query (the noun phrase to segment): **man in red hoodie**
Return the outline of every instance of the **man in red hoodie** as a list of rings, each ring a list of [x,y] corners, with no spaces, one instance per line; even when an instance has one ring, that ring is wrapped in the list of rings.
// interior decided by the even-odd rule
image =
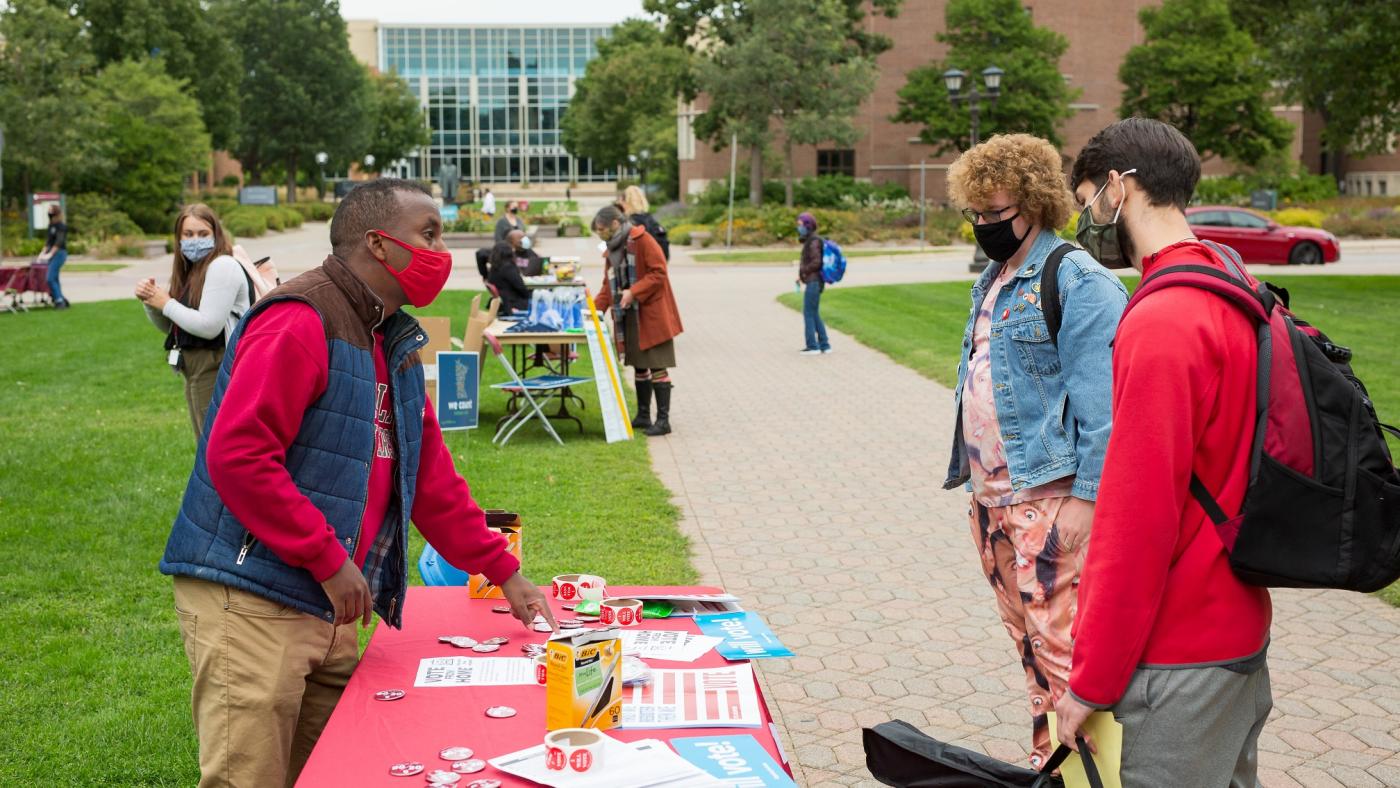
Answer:
[[[1079,594],[1069,690],[1056,705],[1059,740],[1072,746],[1086,717],[1095,709],[1110,709],[1124,728],[1121,777],[1125,786],[1257,786],[1257,739],[1273,704],[1266,658],[1271,616],[1270,593],[1235,577],[1215,528],[1188,490],[1193,470],[1227,512],[1240,511],[1246,489],[1255,412],[1257,347],[1253,322],[1221,297],[1191,287],[1176,287],[1157,292],[1132,307],[1118,327],[1113,356],[1113,422]],[[1226,268],[1215,253],[1196,239],[1183,213],[1200,176],[1200,160],[1192,144],[1175,128],[1155,120],[1130,118],[1106,127],[1087,143],[1073,165],[1070,184],[1083,208],[1078,233],[1079,242],[1107,267],[1134,267],[1147,276],[1167,266],[1187,264]]]

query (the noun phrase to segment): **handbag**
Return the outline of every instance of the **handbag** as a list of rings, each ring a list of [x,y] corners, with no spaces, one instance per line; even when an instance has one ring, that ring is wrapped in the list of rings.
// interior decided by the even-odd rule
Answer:
[[[884,784],[898,788],[1063,788],[1064,784],[1061,778],[1053,774],[1074,751],[1061,744],[1039,771],[1009,764],[983,754],[933,739],[905,721],[894,720],[863,730],[863,743],[867,758],[867,768],[875,779]],[[1091,788],[1102,788],[1102,783],[1086,742],[1079,737],[1077,745]]]

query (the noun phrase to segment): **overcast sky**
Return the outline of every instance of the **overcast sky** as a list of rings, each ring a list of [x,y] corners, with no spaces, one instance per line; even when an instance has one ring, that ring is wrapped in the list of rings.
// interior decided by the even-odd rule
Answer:
[[[460,0],[444,2],[439,0],[340,0],[342,16],[347,19],[375,19],[382,22],[407,23],[494,24],[615,23],[629,17],[642,15],[642,0],[508,0]]]

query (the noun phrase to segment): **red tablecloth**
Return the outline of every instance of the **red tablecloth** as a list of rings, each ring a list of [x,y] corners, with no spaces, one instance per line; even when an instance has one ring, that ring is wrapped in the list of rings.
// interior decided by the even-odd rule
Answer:
[[[421,785],[424,777],[396,778],[387,771],[394,762],[421,761],[429,771],[450,766],[438,756],[445,746],[472,747],[476,758],[487,760],[542,743],[545,732],[545,687],[537,686],[414,688],[420,659],[438,656],[469,656],[473,652],[437,642],[441,635],[465,635],[480,640],[503,634],[511,639],[499,652],[483,656],[521,656],[520,644],[546,641],[547,635],[526,629],[512,617],[490,611],[503,600],[470,600],[464,588],[415,587],[408,589],[402,630],[394,630],[381,622],[297,783],[307,788],[336,785],[391,786]],[[779,763],[786,765],[772,736],[771,716],[760,694],[764,726],[759,728],[633,730],[615,729],[608,733],[621,740],[664,739],[722,733],[752,734]],[[688,669],[730,665],[713,650],[692,664],[647,659],[655,668]],[[714,593],[720,589],[616,587],[609,590],[617,595],[669,593]],[[462,784],[485,777],[500,779],[504,787],[536,785],[488,766],[482,773],[463,776]],[[643,628],[699,631],[690,617],[646,621]],[[494,704],[515,707],[519,715],[506,719],[487,718],[483,711]],[[392,702],[374,701],[373,694],[382,689],[403,689],[408,696]],[[551,600],[557,617],[570,615]]]

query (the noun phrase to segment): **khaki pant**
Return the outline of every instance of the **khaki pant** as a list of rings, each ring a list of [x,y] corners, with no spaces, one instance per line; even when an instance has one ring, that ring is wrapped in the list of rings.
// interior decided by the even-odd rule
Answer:
[[[175,606],[193,679],[192,710],[200,747],[201,788],[216,786],[267,788],[294,784],[358,661],[357,631],[354,623],[339,627],[250,593],[220,584],[178,576],[174,581]]]
[[[215,387],[219,370],[225,350],[197,349],[181,350],[181,372],[185,380],[185,398],[197,442],[204,431],[205,418]]]

